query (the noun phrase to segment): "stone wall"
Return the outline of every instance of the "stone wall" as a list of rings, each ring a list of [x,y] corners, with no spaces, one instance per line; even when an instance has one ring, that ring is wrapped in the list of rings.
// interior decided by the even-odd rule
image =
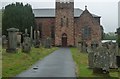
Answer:
[[[52,26],[55,26],[55,18],[35,18],[37,29],[38,30],[41,32],[41,37],[42,39],[46,39],[47,37],[51,37],[51,30]]]

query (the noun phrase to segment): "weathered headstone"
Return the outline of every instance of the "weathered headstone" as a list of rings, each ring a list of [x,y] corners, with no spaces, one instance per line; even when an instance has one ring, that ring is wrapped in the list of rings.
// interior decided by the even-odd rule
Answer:
[[[30,39],[31,37],[31,45],[33,45],[33,41],[34,43],[33,38],[33,27],[31,26]]]
[[[118,78],[120,79],[120,56],[116,56],[116,62],[118,69]]]
[[[31,32],[30,37],[32,41],[33,39],[33,29],[31,25],[31,30],[30,34]]]
[[[38,39],[34,40],[34,46],[35,48],[39,48],[40,46],[40,41],[41,40]]]
[[[27,30],[26,30],[24,35],[23,36],[23,42],[22,47],[22,51],[26,53],[29,53],[31,49],[31,40],[29,36],[29,34],[27,34]]]
[[[40,46],[40,45],[39,32],[38,31],[34,31],[34,46],[35,48],[39,48]]]
[[[51,48],[51,38],[48,37],[45,41],[45,48]]]
[[[117,68],[116,63],[116,46],[112,43],[114,42],[109,42],[108,46],[109,48],[110,61],[110,68]]]
[[[94,66],[94,53],[91,47],[90,46],[87,48],[88,56],[88,64],[89,68],[93,68]]]
[[[98,73],[99,72],[100,69],[101,70],[103,71],[100,71],[100,72],[108,74],[109,72],[109,65],[110,59],[108,49],[106,46],[107,45],[101,45],[103,46],[99,46],[97,49],[97,51],[98,52],[94,53],[95,60],[94,58],[94,67],[93,71],[94,71],[94,68],[96,71],[96,67],[98,70],[99,68]],[[95,72],[93,73],[97,73],[98,72]]]
[[[116,52],[116,56],[120,56],[120,47],[119,49],[118,44],[116,44],[116,50],[115,48]]]
[[[82,51],[82,46],[81,42],[78,42],[77,47],[80,52]]]
[[[97,45],[98,45],[97,42],[94,41],[90,44],[92,45],[87,47],[88,57],[88,62],[89,68],[94,68],[94,59],[95,61],[94,53],[96,53]]]
[[[5,48],[7,47],[7,40],[6,35],[3,35],[2,38],[2,47]]]
[[[36,30],[34,30],[34,40],[38,39],[36,37],[37,33],[36,35]]]
[[[8,48],[5,50],[8,52],[16,52],[17,51],[16,47],[17,49],[17,32],[20,30],[15,28],[9,28],[11,29],[7,29],[8,33]]]
[[[87,48],[88,44],[87,46],[86,42],[82,41],[81,46],[82,44],[82,49],[81,47],[82,51],[81,49],[82,52],[87,52]]]

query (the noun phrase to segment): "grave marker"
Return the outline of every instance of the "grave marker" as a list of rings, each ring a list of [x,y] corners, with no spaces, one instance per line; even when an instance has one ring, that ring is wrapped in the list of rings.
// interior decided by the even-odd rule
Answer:
[[[17,33],[19,30],[20,29],[13,28],[9,28],[8,30],[7,28],[8,34],[8,48],[5,50],[8,52],[16,52],[17,51],[16,47],[17,49]]]
[[[27,34],[27,30],[25,30],[25,34],[23,36],[23,40],[22,51],[26,53],[29,53],[31,49],[31,40],[28,33]]]

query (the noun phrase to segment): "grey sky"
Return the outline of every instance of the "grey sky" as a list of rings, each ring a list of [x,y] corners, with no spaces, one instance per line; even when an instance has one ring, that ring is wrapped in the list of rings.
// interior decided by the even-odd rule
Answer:
[[[91,13],[101,16],[101,24],[104,28],[104,31],[107,32],[115,32],[117,27],[118,27],[118,1],[120,0],[81,0],[77,1],[79,0],[74,0],[75,4],[74,8],[75,6],[75,8],[79,8],[84,10],[86,4],[88,7],[88,9]],[[8,0],[10,1],[6,0],[2,0],[2,5],[0,5],[0,7],[4,6],[10,3],[18,1],[16,2],[24,2],[24,4],[28,3],[32,5],[32,8],[55,8],[55,0],[43,0],[45,1],[41,0],[37,1],[39,0]]]

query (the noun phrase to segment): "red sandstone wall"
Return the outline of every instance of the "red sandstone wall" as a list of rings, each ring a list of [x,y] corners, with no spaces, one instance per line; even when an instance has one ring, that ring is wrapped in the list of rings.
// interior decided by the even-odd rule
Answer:
[[[54,26],[55,24],[55,18],[37,18],[35,19],[36,23],[38,29],[41,23],[42,25],[42,39],[44,39],[48,37],[51,37],[51,26]]]
[[[55,33],[55,45],[57,46],[61,46],[62,44],[62,38],[61,40],[62,36],[63,33],[67,34],[67,46],[74,46],[74,3],[58,3],[60,2],[56,3],[56,21],[55,28],[56,26]],[[61,26],[61,19],[62,17],[65,22],[64,21],[63,26]],[[68,27],[66,24],[66,20],[68,17]],[[65,16],[65,21],[64,19]]]
[[[99,25],[98,21],[96,21],[88,11],[89,10],[85,10],[82,15],[81,15],[79,19],[76,19],[75,23],[76,25],[75,24],[76,32],[76,43],[77,45],[78,41],[83,41],[82,38],[82,28],[85,26],[87,26],[91,28],[91,36],[86,39],[84,39],[85,42],[86,40],[86,42],[90,47],[91,43],[91,42],[95,41],[93,42],[98,42],[98,44],[101,40],[101,32],[100,23]]]

